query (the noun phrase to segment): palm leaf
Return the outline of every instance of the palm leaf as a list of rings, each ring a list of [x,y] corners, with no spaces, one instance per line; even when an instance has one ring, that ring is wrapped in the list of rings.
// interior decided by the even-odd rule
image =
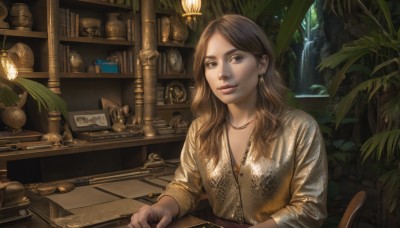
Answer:
[[[382,89],[385,84],[384,82],[389,80],[393,77],[397,76],[396,72],[392,72],[391,74],[387,75],[377,78],[373,78],[365,81],[361,83],[355,87],[344,97],[342,99],[339,103],[336,109],[336,125],[338,128],[339,124],[346,115],[360,94],[364,93],[368,93],[369,97],[368,99],[371,100],[372,98],[378,91]]]
[[[159,0],[158,3],[158,5],[161,9],[166,10],[174,9],[177,13],[183,13],[183,10],[181,5],[181,1],[171,0]]]
[[[233,2],[237,9],[239,14],[245,15],[254,21],[266,10],[273,1],[271,0],[233,0]]]
[[[19,98],[18,94],[13,90],[11,86],[10,81],[6,80],[1,77],[0,78],[0,103],[2,103],[6,106],[8,106],[16,104],[18,102]]]
[[[348,44],[343,45],[342,49],[338,52],[324,59],[320,63],[317,68],[321,71],[327,68],[334,68],[345,62],[338,72],[333,78],[329,90],[329,94],[332,96],[336,94],[337,90],[341,83],[345,78],[347,73],[352,65],[363,56],[373,53],[378,53],[385,48],[395,49],[394,50],[395,53],[397,48],[395,40],[388,40],[381,36],[383,34],[375,33],[369,36],[365,36],[359,39]],[[387,61],[380,64],[375,67],[373,72],[375,73],[379,70],[391,64],[390,60]],[[391,61],[396,62],[398,58],[396,58]]]
[[[387,121],[387,125],[388,129],[394,129],[399,127],[400,121],[400,101],[399,103],[400,97],[400,93],[397,92],[394,97],[393,97],[383,105],[381,113]]]
[[[299,27],[307,12],[314,1],[312,0],[304,0],[300,1],[297,0],[293,1],[284,17],[279,30],[276,41],[276,56],[281,57],[283,53],[287,50],[295,32]]]
[[[354,2],[356,1],[352,0],[325,0],[324,3],[324,9],[328,9],[329,10],[333,13],[338,16],[342,16],[349,15],[351,14],[355,4]]]
[[[386,2],[387,1],[381,0],[377,0],[379,6],[381,10],[384,15],[385,19],[389,29],[389,34],[395,34],[394,26],[392,21],[389,8]]]
[[[369,157],[375,156],[376,159],[380,160],[384,157],[391,160],[395,154],[399,152],[400,148],[400,129],[394,129],[396,130],[386,131],[376,134],[371,137],[362,145],[361,149],[363,157],[363,162]]]
[[[393,212],[397,206],[398,203],[400,199],[400,171],[398,167],[399,166],[394,165],[392,170],[390,170],[386,172],[380,177],[380,182],[381,180],[383,184],[385,189],[384,199],[385,197],[388,203],[388,208],[389,212]]]
[[[397,32],[397,38],[399,38],[400,40],[400,26]]]
[[[12,82],[19,86],[27,91],[32,97],[32,98],[36,100],[38,104],[39,110],[40,112],[42,107],[49,111],[59,111],[68,120],[67,109],[67,105],[63,99],[45,86],[35,81],[19,77]]]
[[[375,66],[371,74],[372,75],[384,68],[389,66],[393,64],[395,64],[400,65],[400,57],[396,57],[398,58],[393,58],[386,61],[382,63],[377,65],[378,66]],[[400,73],[400,69],[399,71],[396,72]]]

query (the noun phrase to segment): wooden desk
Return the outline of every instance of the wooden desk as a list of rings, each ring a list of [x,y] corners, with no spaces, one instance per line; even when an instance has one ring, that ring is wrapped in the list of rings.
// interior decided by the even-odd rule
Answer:
[[[51,228],[64,223],[55,222],[59,219],[65,219],[71,215],[76,216],[74,209],[89,208],[85,211],[77,214],[89,219],[95,213],[97,220],[89,220],[98,222],[99,218],[108,221],[100,224],[92,225],[90,227],[126,227],[130,221],[130,214],[116,210],[110,210],[113,212],[104,215],[117,215],[111,217],[116,220],[110,221],[110,217],[101,215],[104,208],[115,208],[113,202],[118,202],[117,208],[127,207],[132,213],[132,209],[143,204],[152,204],[156,199],[156,197],[145,195],[137,198],[127,195],[119,195],[107,188],[95,184],[78,187],[72,191],[78,191],[74,193],[65,199],[67,195],[55,193],[51,196],[63,196],[63,201],[58,201],[53,198],[46,197],[38,195],[26,189],[26,196],[31,200],[30,209],[32,212],[32,217],[24,220],[1,225],[1,227],[10,228]],[[178,220],[172,222],[168,227],[189,227],[205,223],[206,221],[192,215],[188,215]],[[134,190],[136,194],[146,188],[139,188],[138,181],[152,181],[143,177],[130,179],[118,182],[108,182],[105,184],[117,184],[118,188],[124,188],[132,186],[138,187],[138,190]],[[81,203],[86,200],[87,196],[96,195],[102,189],[100,196],[103,201],[88,201],[92,204],[82,205]],[[164,169],[166,170],[151,174],[161,178],[172,175],[174,169]],[[107,198],[110,193],[116,199],[111,199],[111,201],[104,201],[105,197]],[[101,202],[106,202],[106,206],[101,206],[102,209],[96,210],[95,207],[101,205]],[[70,207],[73,200],[79,203],[74,207]],[[133,205],[130,204],[133,198],[138,202]],[[73,221],[81,221],[75,217]],[[120,218],[118,215],[124,215]],[[134,182],[137,184],[132,184]]]
[[[33,214],[33,216],[28,220],[24,221],[20,221],[7,224],[0,226],[3,228],[53,228],[52,226],[35,214]],[[194,226],[200,224],[205,223],[206,221],[191,215],[189,215],[184,217],[169,224],[167,228],[181,228]],[[91,227],[96,228],[103,228],[107,227],[120,228],[126,228],[129,223],[129,219],[121,219],[121,220],[95,226],[91,226]]]

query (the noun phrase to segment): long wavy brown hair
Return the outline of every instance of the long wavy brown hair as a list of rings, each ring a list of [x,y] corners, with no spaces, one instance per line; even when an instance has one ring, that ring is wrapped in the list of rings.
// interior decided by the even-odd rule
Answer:
[[[228,114],[228,110],[227,105],[220,101],[213,93],[206,80],[204,63],[208,42],[211,36],[216,33],[220,34],[237,49],[252,53],[259,62],[263,55],[267,55],[269,61],[267,72],[259,77],[263,77],[264,83],[260,79],[257,91],[256,114],[253,135],[253,142],[257,151],[266,155],[269,154],[269,146],[272,139],[278,135],[281,129],[281,125],[279,117],[285,109],[284,96],[287,90],[275,66],[275,58],[272,47],[269,40],[261,28],[251,20],[243,16],[239,15],[230,14],[214,20],[208,24],[201,36],[197,45],[194,60],[194,73],[195,83],[194,94],[192,102],[192,110],[195,116],[202,119],[203,124],[196,135],[200,141],[200,151],[206,158],[213,159],[217,163],[219,159],[220,140],[223,132]]]

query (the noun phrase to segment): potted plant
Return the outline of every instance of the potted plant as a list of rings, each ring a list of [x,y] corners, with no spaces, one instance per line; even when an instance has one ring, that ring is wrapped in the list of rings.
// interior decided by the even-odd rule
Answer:
[[[21,94],[28,94],[36,101],[38,105],[39,111],[43,108],[48,111],[53,111],[60,112],[67,119],[67,106],[64,100],[58,95],[42,84],[38,82],[28,79],[20,77],[10,80],[5,76],[4,70],[0,70],[0,100],[1,106],[5,108],[10,107],[17,108],[21,108],[19,104],[21,99],[18,94],[21,91],[26,91]]]

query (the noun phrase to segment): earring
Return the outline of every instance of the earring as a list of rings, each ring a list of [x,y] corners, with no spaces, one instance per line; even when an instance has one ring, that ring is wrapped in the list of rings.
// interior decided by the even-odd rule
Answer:
[[[259,74],[259,81],[258,85],[261,86],[265,85],[264,84],[264,79],[261,74],[260,76]]]

